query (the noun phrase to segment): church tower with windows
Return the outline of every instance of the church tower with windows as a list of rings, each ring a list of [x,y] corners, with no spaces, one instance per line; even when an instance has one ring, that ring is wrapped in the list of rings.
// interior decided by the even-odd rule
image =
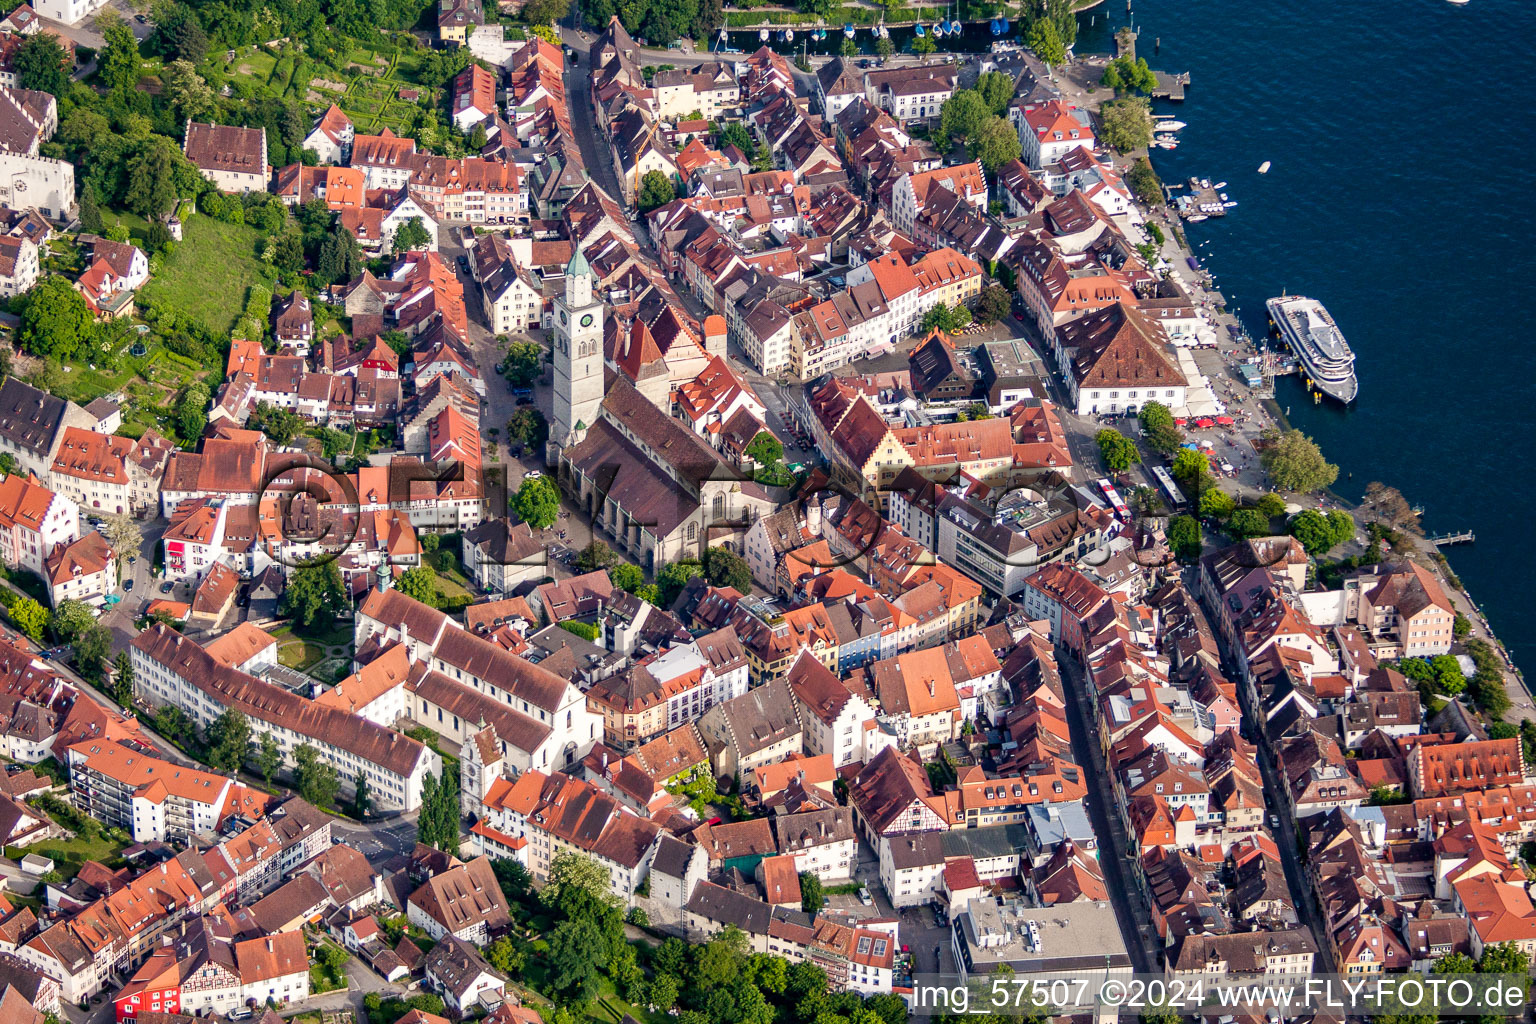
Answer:
[[[580,442],[597,418],[604,395],[603,341],[604,331],[604,304],[594,293],[595,276],[579,247],[566,270],[564,294],[554,299],[553,354],[554,373],[553,392],[553,414],[546,451],[546,463],[551,466],[557,465],[562,451]]]

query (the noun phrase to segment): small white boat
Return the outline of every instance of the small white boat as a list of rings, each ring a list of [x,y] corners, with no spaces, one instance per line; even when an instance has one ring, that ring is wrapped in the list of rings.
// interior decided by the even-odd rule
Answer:
[[[1219,197],[1223,202],[1227,201],[1228,197],[1226,193],[1219,193]]]
[[[1225,188],[1227,186],[1227,182],[1217,182],[1213,187],[1218,190]]]
[[[1271,161],[1266,160],[1259,166],[1258,171],[1259,174],[1267,174],[1271,167]]]
[[[1174,119],[1163,121],[1161,120],[1156,122],[1155,127],[1157,131],[1172,131],[1177,132],[1187,127],[1187,123]]]
[[[1186,218],[1187,222],[1192,223],[1200,222],[1208,219],[1208,215],[1204,214],[1196,214]]]
[[[786,29],[786,36],[788,42],[793,42],[795,37],[795,33],[793,29]]]
[[[1467,4],[1470,0],[1448,0],[1449,3],[1459,6]]]
[[[761,28],[759,33],[760,41],[765,42],[769,41],[770,37],[770,30],[766,27]]]
[[[1228,209],[1237,207],[1238,203],[1235,201],[1227,201],[1223,203],[1223,207]]]

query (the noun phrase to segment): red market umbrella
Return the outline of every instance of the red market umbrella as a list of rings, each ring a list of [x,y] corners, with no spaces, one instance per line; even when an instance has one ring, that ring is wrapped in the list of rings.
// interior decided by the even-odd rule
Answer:
[[[1223,426],[1232,426],[1235,422],[1232,417],[1223,415],[1216,417],[1216,424]]]
[[[1215,425],[1215,421],[1207,417],[1203,417],[1195,420],[1195,427],[1202,429],[1207,429]]]

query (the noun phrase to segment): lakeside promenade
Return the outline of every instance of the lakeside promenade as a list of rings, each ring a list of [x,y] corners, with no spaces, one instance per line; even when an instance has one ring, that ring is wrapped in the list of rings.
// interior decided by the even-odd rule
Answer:
[[[1179,268],[1195,301],[1205,310],[1217,328],[1218,347],[1194,349],[1195,362],[1227,407],[1235,426],[1206,436],[1214,442],[1216,452],[1237,467],[1230,488],[1240,497],[1253,497],[1271,490],[1254,445],[1266,430],[1286,430],[1290,426],[1277,399],[1258,399],[1236,376],[1235,364],[1258,353],[1256,348],[1242,339],[1248,337],[1239,318],[1206,272],[1191,270],[1187,259],[1198,256],[1195,246],[1190,245],[1181,220],[1165,204],[1150,212],[1148,222],[1157,224],[1164,238],[1159,254],[1173,267]],[[1437,574],[1456,611],[1471,623],[1470,636],[1489,642],[1503,662],[1504,685],[1511,705],[1502,718],[1515,726],[1527,718],[1536,720],[1536,699],[1473,597],[1460,587],[1450,585],[1434,556],[1439,549],[1424,537],[1411,537],[1416,550],[1415,559]],[[1096,113],[1102,103],[1115,97],[1098,83],[1106,60],[1101,58],[1078,59],[1057,71],[1052,80],[1067,101]],[[1350,512],[1362,526],[1370,519],[1360,514],[1360,507],[1330,492],[1306,500],[1321,510],[1339,508]],[[1139,157],[1156,158],[1146,149],[1123,155],[1116,163],[1123,172]],[[1144,233],[1142,242],[1153,241]]]

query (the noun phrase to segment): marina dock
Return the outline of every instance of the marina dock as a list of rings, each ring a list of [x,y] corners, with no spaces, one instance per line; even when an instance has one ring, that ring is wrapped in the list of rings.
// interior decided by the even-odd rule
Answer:
[[[1188,184],[1189,194],[1177,197],[1174,201],[1180,215],[1187,221],[1225,216],[1228,208],[1223,194],[1206,179],[1190,179]]]

